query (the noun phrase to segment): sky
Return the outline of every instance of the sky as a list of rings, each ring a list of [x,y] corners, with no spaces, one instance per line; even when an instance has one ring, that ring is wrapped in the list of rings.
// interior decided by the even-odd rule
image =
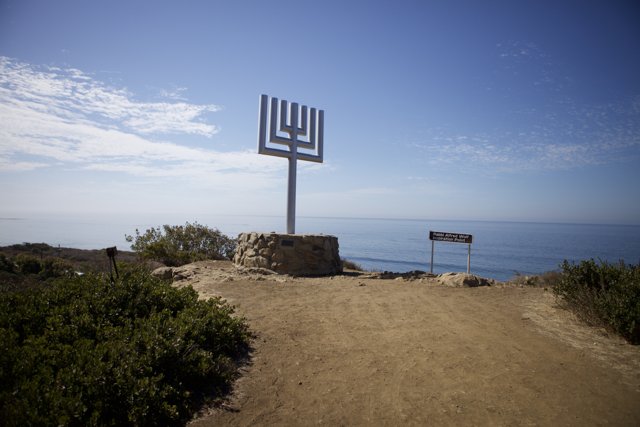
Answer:
[[[147,213],[167,212],[191,220],[201,214],[248,215],[286,215],[287,159],[257,154],[259,97],[264,94],[325,110],[324,163],[297,162],[297,215],[310,216],[640,224],[640,4],[634,1],[332,1],[141,1],[0,0],[0,217],[39,214]]]

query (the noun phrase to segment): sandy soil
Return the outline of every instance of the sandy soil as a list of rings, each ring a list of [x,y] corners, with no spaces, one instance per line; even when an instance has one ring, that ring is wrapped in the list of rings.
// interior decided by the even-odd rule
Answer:
[[[237,312],[246,317],[257,335],[250,365],[246,366],[227,404],[207,411],[192,422],[192,426],[237,425],[558,425],[640,425],[640,349],[579,322],[567,312],[557,307],[552,293],[542,288],[501,286],[467,288],[443,286],[434,279],[381,279],[375,274],[357,274],[326,278],[296,278],[239,271],[225,262],[195,263],[183,269],[176,283],[190,283],[203,297],[221,295],[237,308]]]

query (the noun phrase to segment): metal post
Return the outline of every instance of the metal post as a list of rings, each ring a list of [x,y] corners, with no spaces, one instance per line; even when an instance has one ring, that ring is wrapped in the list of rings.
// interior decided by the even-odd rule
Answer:
[[[471,244],[468,244],[468,252],[467,269],[467,274],[470,274],[470,260],[471,248]]]
[[[292,103],[290,112],[291,134],[290,151],[288,177],[287,215],[287,234],[295,234],[295,221],[296,199],[296,185],[297,163],[297,150],[298,128],[298,103]],[[283,111],[281,114],[285,114]]]
[[[287,207],[287,234],[295,234],[295,221],[296,199],[296,174],[297,170],[296,167],[297,161],[296,150],[292,150],[291,156],[289,159],[288,184]]]
[[[432,240],[431,251],[431,258],[430,269],[430,273],[433,274],[433,269],[434,251],[434,245],[435,241]]]

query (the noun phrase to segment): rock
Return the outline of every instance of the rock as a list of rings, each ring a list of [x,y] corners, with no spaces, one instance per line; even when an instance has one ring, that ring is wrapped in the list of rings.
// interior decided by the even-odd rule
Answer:
[[[237,270],[238,274],[243,275],[260,275],[262,276],[267,275],[271,275],[276,274],[275,272],[270,269],[259,268],[257,267],[237,267]]]
[[[172,267],[159,267],[152,271],[152,275],[161,279],[172,279],[173,277],[174,272]]]
[[[446,286],[455,287],[469,287],[490,286],[494,284],[494,281],[489,279],[483,278],[475,275],[463,273],[444,273],[436,277],[437,281],[441,284]]]
[[[425,279],[430,279],[436,277],[434,274],[429,273],[419,270],[415,270],[403,273],[399,273],[387,271],[372,273],[369,276],[369,278],[376,279],[388,279],[412,281],[418,280],[422,281]]]

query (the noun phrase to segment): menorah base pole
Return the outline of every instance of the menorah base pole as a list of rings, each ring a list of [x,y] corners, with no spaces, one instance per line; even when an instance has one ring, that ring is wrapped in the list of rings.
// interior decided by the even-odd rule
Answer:
[[[264,268],[283,274],[298,276],[320,276],[337,274],[342,272],[342,265],[339,254],[338,237],[325,235],[304,235],[249,232],[239,234],[237,247],[233,262],[238,266]]]
[[[296,170],[297,162],[295,152],[291,154],[293,158],[289,158],[288,177],[287,206],[287,234],[295,234],[296,199],[296,184],[297,168]]]

